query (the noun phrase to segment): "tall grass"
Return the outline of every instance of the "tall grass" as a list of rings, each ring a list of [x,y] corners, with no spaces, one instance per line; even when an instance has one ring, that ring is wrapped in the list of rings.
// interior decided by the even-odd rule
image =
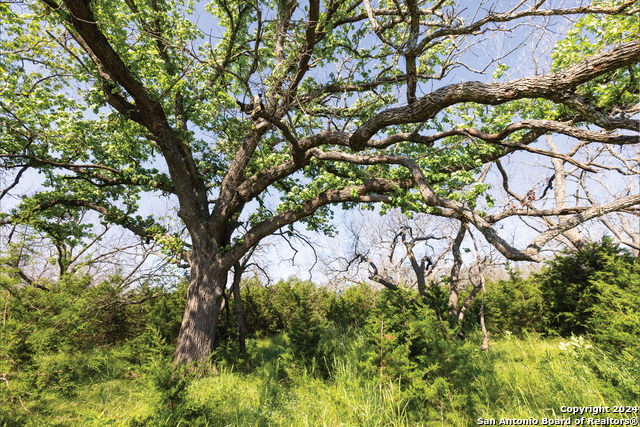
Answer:
[[[465,362],[473,365],[463,371],[473,373],[467,378],[441,379],[443,391],[439,398],[417,395],[403,389],[402,379],[383,382],[364,374],[361,364],[365,340],[356,334],[340,335],[331,359],[305,364],[288,356],[283,339],[263,339],[252,343],[253,359],[240,366],[219,363],[217,373],[189,381],[184,405],[193,413],[203,411],[196,423],[170,417],[157,417],[146,425],[205,425],[213,427],[242,426],[475,426],[477,418],[561,418],[560,406],[619,405],[639,405],[640,368],[636,360],[612,356],[578,340],[561,348],[561,340],[527,336],[521,339],[509,335],[494,341],[488,353],[480,352],[478,336],[462,344],[473,355]],[[158,411],[157,391],[150,387],[149,377],[132,375],[126,361],[113,360],[106,373],[78,387],[73,396],[51,393],[38,401],[27,402],[28,415],[17,403],[10,410],[0,409],[3,416],[0,426],[127,426],[134,420],[141,420]]]
[[[579,345],[564,345],[561,339],[542,339],[538,336],[527,336],[523,340],[508,336],[495,343],[493,350],[487,357],[494,365],[495,375],[476,379],[476,386],[479,394],[483,397],[484,407],[480,414],[484,418],[562,418],[561,406],[598,406],[631,405],[638,404],[639,394],[629,385],[640,384],[640,372],[631,370],[623,361],[578,340],[573,341]],[[610,380],[617,377],[616,384],[625,383],[627,387],[617,388]],[[608,379],[596,371],[600,368],[605,371]]]

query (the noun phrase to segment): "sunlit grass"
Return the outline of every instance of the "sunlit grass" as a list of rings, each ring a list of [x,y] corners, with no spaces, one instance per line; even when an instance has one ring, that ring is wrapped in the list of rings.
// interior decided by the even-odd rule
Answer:
[[[282,357],[284,344],[282,337],[257,340],[251,347],[255,353],[254,366],[238,370],[233,366],[221,366],[216,373],[192,380],[188,388],[187,401],[190,406],[210,408],[213,415],[205,420],[208,426],[448,426],[465,426],[475,424],[475,418],[561,418],[560,406],[619,405],[632,405],[640,403],[623,400],[633,393],[634,384],[640,384],[640,372],[620,363],[596,349],[579,348],[574,352],[559,349],[561,339],[530,336],[520,339],[508,335],[493,341],[489,353],[478,352],[472,361],[474,376],[464,379],[464,390],[451,389],[447,400],[435,401],[414,396],[410,402],[402,391],[402,379],[381,384],[364,375],[359,364],[362,339],[357,336],[348,336],[332,360],[323,361],[329,374],[320,375],[307,365]],[[142,419],[153,411],[155,392],[144,377],[113,367],[127,363],[114,359],[95,380],[84,381],[70,397],[49,391],[38,401],[27,402],[27,407],[32,413],[21,418],[23,425],[126,426],[134,419]],[[475,351],[480,344],[472,337],[464,345]],[[13,426],[6,417],[0,425]],[[599,366],[600,373],[594,374],[594,366]],[[18,405],[14,405],[16,411],[25,411]]]
[[[597,351],[586,353],[587,349],[583,348],[573,352],[560,350],[561,339],[542,339],[537,336],[528,336],[522,340],[508,336],[495,343],[489,357],[493,361],[495,376],[476,379],[476,386],[485,403],[482,413],[483,418],[554,418],[561,418],[567,415],[560,412],[561,406],[582,407],[602,405],[606,406],[638,404],[633,402],[620,400],[620,394],[616,393],[609,384],[594,373],[592,362],[599,364],[612,360],[604,353]],[[625,371],[627,381],[636,382],[640,381],[640,372],[632,373]],[[608,369],[619,369],[616,364]]]
[[[147,402],[149,395],[152,391],[148,389],[144,381],[138,380],[116,379],[82,387],[78,390],[77,394],[71,397],[59,396],[44,398],[40,405],[46,408],[46,412],[52,415],[53,420],[63,425],[126,425],[132,417],[149,413],[151,409]]]

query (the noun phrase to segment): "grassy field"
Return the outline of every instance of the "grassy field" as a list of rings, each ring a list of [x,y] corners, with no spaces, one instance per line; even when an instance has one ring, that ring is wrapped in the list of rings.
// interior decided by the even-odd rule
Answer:
[[[105,359],[81,385],[66,393],[51,390],[36,399],[26,399],[4,411],[0,425],[61,426],[197,425],[224,426],[464,426],[478,425],[478,419],[553,419],[572,416],[561,412],[561,407],[638,405],[640,393],[640,363],[636,360],[612,357],[578,338],[568,342],[534,336],[519,338],[508,335],[492,341],[489,353],[479,352],[479,339],[472,337],[462,344],[469,353],[464,371],[469,377],[453,379],[458,373],[450,372],[451,382],[441,378],[435,379],[426,392],[404,388],[402,378],[386,381],[364,374],[361,366],[364,340],[356,335],[342,337],[341,346],[332,359],[305,365],[286,354],[284,337],[252,341],[250,346],[253,357],[236,365],[221,362],[211,371],[186,381],[169,380],[160,387],[152,364],[145,362],[135,365],[114,350],[96,356]],[[622,415],[609,413],[603,416],[632,419],[636,413]],[[185,387],[182,394],[175,392],[176,383]],[[167,400],[166,393],[174,393],[174,400]]]

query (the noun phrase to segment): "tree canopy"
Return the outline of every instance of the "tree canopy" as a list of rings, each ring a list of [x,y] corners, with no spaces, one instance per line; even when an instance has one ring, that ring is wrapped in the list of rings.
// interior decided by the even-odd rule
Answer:
[[[13,182],[0,194],[4,198],[32,168],[44,177],[43,189],[23,197],[18,206],[3,215],[3,222],[47,223],[68,209],[96,211],[104,222],[118,224],[144,239],[154,240],[191,267],[187,305],[174,358],[184,363],[206,359],[215,344],[215,332],[229,270],[263,239],[282,228],[301,221],[311,230],[331,232],[331,205],[374,204],[456,219],[474,226],[505,258],[539,262],[539,252],[548,241],[593,218],[638,207],[640,196],[623,185],[609,196],[577,197],[571,205],[556,187],[556,199],[546,196],[555,178],[578,175],[583,180],[611,172],[621,182],[638,173],[632,157],[638,143],[638,83],[640,51],[637,1],[602,1],[556,9],[543,0],[509,4],[485,2],[472,6],[441,0],[372,3],[368,0],[288,1],[211,1],[199,15],[199,5],[171,0],[60,0],[1,3],[0,70],[0,157],[3,168],[14,171]],[[511,79],[499,55],[474,56],[491,40],[509,32],[524,45],[531,36],[526,27],[541,31],[563,17],[577,22],[553,50],[551,65]],[[509,184],[509,159],[522,153],[550,161],[556,168],[545,188],[519,195]],[[188,238],[174,233],[155,217],[141,217],[139,202],[144,193],[176,198]],[[528,245],[511,245],[495,225],[512,216],[542,217],[548,224]],[[496,190],[484,179],[495,164],[503,186]],[[506,191],[514,202],[498,208],[494,191]],[[549,139],[553,134],[569,141],[560,148]]]

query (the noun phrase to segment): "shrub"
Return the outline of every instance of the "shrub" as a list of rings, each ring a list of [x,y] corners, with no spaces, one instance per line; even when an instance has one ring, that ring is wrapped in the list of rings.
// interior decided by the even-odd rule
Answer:
[[[368,350],[363,361],[363,368],[380,387],[400,387],[402,396],[410,407],[417,411],[435,411],[439,408],[457,406],[471,394],[470,382],[479,352],[475,352],[463,344],[452,340],[452,334],[446,318],[441,320],[433,309],[423,303],[415,292],[383,290],[377,302],[366,329],[368,344]]]
[[[197,373],[192,367],[174,366],[171,360],[171,347],[166,345],[161,333],[157,329],[150,327],[146,335],[150,341],[148,361],[145,365],[145,379],[153,391],[150,395],[150,402],[153,409],[151,413],[144,417],[135,419],[130,423],[131,427],[155,426],[170,427],[182,425],[197,426],[210,425],[213,415],[211,409],[196,403],[188,398],[188,388],[190,384],[196,377]]]
[[[485,301],[485,319],[488,330],[493,334],[501,334],[508,331],[522,337],[526,332],[534,332],[543,333],[546,329],[546,319],[542,305],[542,295],[538,284],[538,280],[533,277],[524,279],[518,270],[508,270],[510,276],[509,280],[487,281],[486,285],[487,293]],[[481,305],[482,296],[480,293],[470,307],[464,321],[463,328],[468,331],[478,324],[479,313]]]
[[[583,251],[566,251],[547,262],[542,271],[525,279],[516,271],[509,270],[510,279],[487,283],[487,292],[485,312],[487,326],[491,333],[511,332],[521,336],[529,331],[547,334],[558,334],[565,337],[588,334],[597,342],[609,349],[636,351],[640,346],[640,261],[605,237],[602,242],[590,245]],[[471,306],[465,319],[464,328],[468,330],[476,326],[480,303],[478,297]]]
[[[138,326],[137,335],[143,334],[145,330],[141,328],[153,327],[167,343],[175,343],[179,333],[186,303],[186,297],[189,283],[185,278],[177,281],[172,286],[162,289],[162,292],[154,298],[147,300],[141,304],[128,307],[128,314],[132,321],[136,321]],[[153,291],[152,289],[144,288],[138,291],[139,296],[143,296]],[[132,299],[140,299],[134,296]],[[154,290],[158,293],[159,289]]]
[[[316,358],[319,343],[326,328],[326,321],[318,317],[313,315],[308,301],[304,300],[299,303],[299,307],[296,314],[298,320],[292,324],[288,336],[288,343],[295,356],[300,359],[308,362]]]
[[[585,250],[574,252],[565,251],[563,256],[558,256],[549,261],[541,273],[535,275],[535,280],[539,280],[543,309],[546,314],[547,327],[566,337],[572,334],[580,335],[590,332],[590,325],[593,325],[592,317],[597,306],[602,303],[611,304],[622,296],[621,292],[625,294],[630,285],[631,271],[625,268],[636,263],[628,252],[622,249],[606,236],[600,243],[589,244]],[[608,281],[604,279],[620,277],[620,280]],[[609,262],[617,258],[619,262]]]
[[[304,301],[308,310],[303,315],[318,319],[326,319],[334,297],[327,289],[319,287],[309,281],[302,281],[294,277],[286,281],[282,280],[271,286],[264,286],[255,279],[247,281],[241,292],[243,299],[245,321],[248,335],[253,336],[271,335],[281,332],[289,332],[294,324],[300,320],[299,313],[300,304]],[[233,306],[233,300],[230,300],[229,305]]]
[[[604,264],[602,270],[594,273],[589,282],[596,295],[596,303],[589,310],[590,317],[586,322],[586,329],[600,346],[607,349],[623,353],[627,352],[633,357],[640,359],[640,261],[626,253],[617,256],[606,254],[602,257]]]
[[[349,287],[342,291],[337,298],[333,299],[326,318],[340,328],[347,329],[358,329],[364,327],[375,305],[379,292],[375,291],[368,283],[360,283]]]

